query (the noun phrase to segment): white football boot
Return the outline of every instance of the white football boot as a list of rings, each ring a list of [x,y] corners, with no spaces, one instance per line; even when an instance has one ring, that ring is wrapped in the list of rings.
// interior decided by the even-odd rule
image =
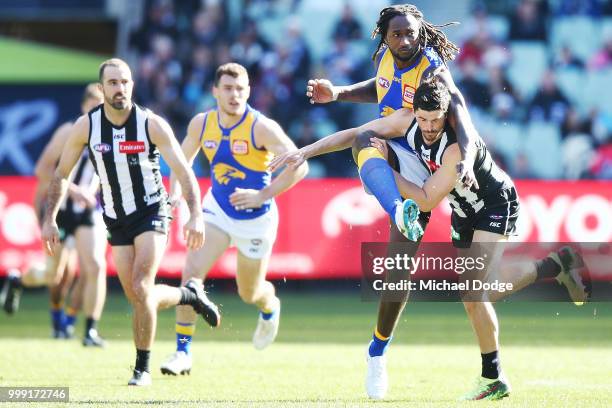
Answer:
[[[272,316],[269,320],[264,320],[261,315],[261,313],[259,313],[257,326],[252,339],[255,349],[260,350],[264,349],[274,341],[278,334],[280,315],[281,307],[280,309],[280,302],[279,305],[274,312]]]
[[[369,345],[366,351],[367,372],[366,375],[366,391],[369,398],[379,400],[384,398],[388,390],[389,385],[386,364],[386,355],[371,357],[369,354]]]
[[[146,371],[141,371],[134,369],[133,373],[133,377],[129,380],[128,385],[131,386],[150,386],[152,383],[152,379],[150,373]]]
[[[192,357],[183,351],[177,351],[170,356],[161,366],[161,370],[162,374],[169,375],[181,375],[190,374],[192,366]]]

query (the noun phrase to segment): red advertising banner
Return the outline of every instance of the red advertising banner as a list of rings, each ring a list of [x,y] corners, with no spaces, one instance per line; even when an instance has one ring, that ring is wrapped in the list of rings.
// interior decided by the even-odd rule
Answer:
[[[277,199],[280,215],[278,236],[269,268],[269,278],[276,279],[344,278],[360,276],[360,242],[387,242],[389,226],[388,218],[375,199],[365,193],[357,179],[309,179],[300,183]],[[518,225],[517,241],[532,242],[612,242],[612,182],[518,181],[517,186],[521,202],[522,213]],[[40,242],[40,234],[32,204],[35,180],[27,177],[0,177],[0,274],[8,267],[27,268],[30,262],[44,260]],[[177,214],[173,224],[168,248],[160,269],[160,275],[178,277],[183,266],[186,252],[180,226],[186,221],[184,209]],[[427,242],[450,242],[450,207],[444,201],[434,212],[424,238]],[[233,277],[237,255],[233,248],[222,256],[208,277]],[[209,187],[209,180],[201,180],[202,193]],[[109,253],[109,274],[114,274],[114,267]]]

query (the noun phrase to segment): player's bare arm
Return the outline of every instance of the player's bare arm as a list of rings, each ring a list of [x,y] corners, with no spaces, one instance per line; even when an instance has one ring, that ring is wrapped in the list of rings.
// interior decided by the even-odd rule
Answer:
[[[48,254],[52,256],[54,252],[54,246],[59,243],[59,231],[55,220],[61,203],[67,192],[69,183],[68,178],[81,155],[88,139],[89,123],[89,119],[87,115],[82,115],[71,128],[63,147],[59,163],[55,170],[54,176],[49,185],[47,195],[48,206],[45,212],[41,234],[44,248]]]
[[[442,166],[431,176],[427,179],[422,188],[407,180],[394,170],[395,179],[402,197],[411,199],[415,201],[421,211],[428,212],[437,206],[452,190],[456,184],[456,178],[455,169],[456,165],[461,159],[460,151],[456,143],[445,150],[442,160]],[[387,146],[385,142],[375,138],[371,138],[372,143],[386,158],[387,150]]]
[[[334,86],[328,79],[312,79],[308,81],[306,94],[310,99],[310,104],[319,103],[327,103],[337,101],[342,101],[360,103],[377,103],[376,83],[374,78],[351,85],[345,86]]]
[[[383,138],[391,138],[400,137],[404,135],[408,127],[414,118],[414,113],[405,107],[392,113],[391,115],[370,121],[359,127],[344,130],[334,133],[300,149],[287,152],[275,157],[270,165],[270,169],[273,171],[285,165],[291,167],[295,167],[301,165],[305,161],[313,157],[350,148],[358,135],[364,132],[369,131],[374,133]]]
[[[49,185],[53,177],[57,162],[61,156],[64,145],[69,135],[72,124],[67,122],[57,128],[53,134],[50,141],[45,147],[35,166],[35,175],[37,179],[37,185],[34,200],[34,207],[37,216],[43,215],[40,212],[43,201],[45,200]]]
[[[200,148],[200,137],[202,130],[204,120],[206,113],[198,113],[190,122],[188,126],[187,133],[181,144],[182,151],[190,167],[193,165],[193,162]],[[170,202],[172,207],[176,207],[180,200],[182,193],[182,189],[174,172],[172,172],[170,179]]]
[[[181,187],[190,212],[190,218],[183,228],[184,237],[188,248],[196,250],[200,248],[203,244],[204,238],[204,223],[202,213],[200,209],[200,190],[195,177],[168,123],[157,115],[152,114],[149,118],[149,133],[151,140],[158,148],[161,154],[175,175]]]
[[[37,217],[41,214],[40,210],[45,198],[58,161],[61,155],[65,144],[70,134],[72,123],[65,123],[58,128],[54,133],[49,143],[47,144],[35,166],[35,174],[38,181],[35,194],[34,202],[34,206]],[[73,200],[80,205],[89,208],[94,207],[97,203],[95,196],[88,191],[73,183],[69,183],[68,193]]]
[[[475,153],[475,142],[479,137],[476,129],[469,114],[464,97],[454,82],[450,73],[446,68],[440,67],[433,73],[437,79],[446,85],[449,90],[451,97],[449,108],[448,119],[457,136],[457,141],[461,154],[462,160],[458,161],[456,171],[459,180],[463,182],[465,187],[470,188],[473,184],[477,190],[479,187],[473,172],[473,164]],[[423,74],[423,79],[427,76]]]
[[[290,188],[306,176],[308,169],[307,163],[303,161],[298,165],[294,166],[288,166],[279,174],[273,179],[269,185],[261,190],[245,189],[237,189],[230,197],[230,203],[240,209],[255,208],[259,208],[268,200],[277,196]],[[258,147],[262,147],[271,152],[276,156],[285,154],[296,150],[296,146],[286,134],[277,122],[267,118],[261,118],[255,125],[254,134],[256,143]]]

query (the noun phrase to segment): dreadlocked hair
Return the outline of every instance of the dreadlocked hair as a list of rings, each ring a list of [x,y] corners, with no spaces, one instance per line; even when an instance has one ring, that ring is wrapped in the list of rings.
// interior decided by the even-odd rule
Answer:
[[[425,20],[421,11],[415,5],[409,4],[394,5],[384,8],[380,11],[379,18],[373,31],[371,37],[373,39],[380,34],[380,41],[372,57],[374,61],[384,44],[387,33],[390,20],[397,16],[411,15],[420,21],[421,25],[418,36],[420,45],[423,49],[428,46],[433,47],[445,62],[453,60],[460,49],[452,42],[450,42],[444,32],[439,29],[448,26],[459,24],[458,22],[451,22],[441,25],[435,25]]]

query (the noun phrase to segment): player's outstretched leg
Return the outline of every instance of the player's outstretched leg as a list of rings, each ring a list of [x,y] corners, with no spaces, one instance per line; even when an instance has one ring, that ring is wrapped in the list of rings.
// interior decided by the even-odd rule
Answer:
[[[15,269],[9,269],[5,283],[0,294],[0,299],[2,302],[4,311],[9,315],[17,312],[19,308],[22,289],[21,274],[19,270]]]
[[[210,301],[207,296],[202,284],[195,279],[191,279],[183,286],[186,288],[196,297],[189,303],[193,308],[196,313],[200,314],[207,323],[212,327],[218,327],[221,322],[221,316],[217,305]]]
[[[586,266],[580,254],[571,247],[567,246],[561,248],[557,251],[549,254],[548,258],[553,260],[559,267],[560,271],[555,278],[560,284],[565,286],[572,301],[579,306],[590,300],[592,293],[592,288],[589,270]]]
[[[196,327],[197,315],[192,307],[186,306],[176,306],[176,322],[175,326],[176,336],[176,351],[168,357],[160,367],[162,374],[171,375],[177,375],[190,374],[192,367],[192,354],[191,345]],[[200,283],[218,259],[230,245],[230,236],[214,224],[206,222],[206,245],[197,250],[188,251],[182,274],[182,285],[195,278]]]
[[[419,210],[415,202],[411,200],[403,200],[396,183],[392,169],[380,151],[371,145],[370,138],[378,136],[373,132],[367,131],[357,136],[353,146],[353,155],[358,166],[360,177],[365,188],[375,196],[383,208],[390,216],[402,234],[412,241],[418,240],[424,232],[418,222]]]

